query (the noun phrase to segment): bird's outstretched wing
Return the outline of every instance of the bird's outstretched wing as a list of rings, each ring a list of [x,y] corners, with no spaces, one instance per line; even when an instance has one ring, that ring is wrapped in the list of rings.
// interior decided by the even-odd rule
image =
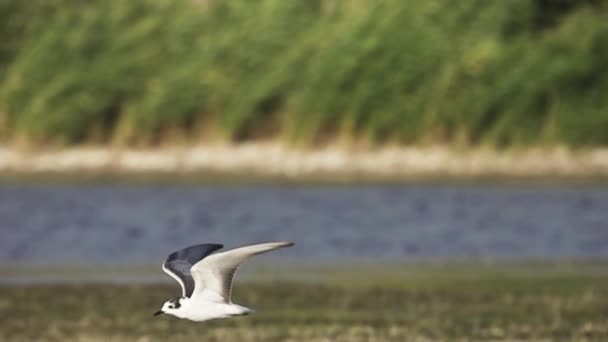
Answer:
[[[194,290],[194,280],[191,273],[192,266],[215,251],[224,247],[220,244],[200,244],[185,248],[170,254],[162,266],[163,271],[176,280],[180,285],[182,289],[182,295],[185,297],[190,297]]]
[[[294,246],[292,242],[270,242],[254,245],[246,246],[214,254],[207,257],[195,264],[191,269],[195,284],[195,289],[192,298],[195,299],[199,298],[210,301],[229,303],[231,302],[231,294],[233,279],[235,273],[239,265],[247,259],[255,255],[280,248]]]

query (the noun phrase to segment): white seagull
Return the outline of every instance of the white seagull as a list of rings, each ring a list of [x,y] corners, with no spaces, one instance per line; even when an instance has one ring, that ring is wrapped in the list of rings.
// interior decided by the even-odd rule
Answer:
[[[254,311],[248,308],[231,302],[231,293],[234,274],[241,263],[252,256],[280,248],[294,246],[292,242],[269,242],[260,244],[246,246],[222,252],[213,253],[224,246],[220,244],[201,244],[185,248],[170,254],[163,264],[162,269],[179,283],[182,289],[182,296],[165,302],[160,310],[156,312],[155,316],[164,313],[195,321],[203,321],[234,316],[246,315]]]

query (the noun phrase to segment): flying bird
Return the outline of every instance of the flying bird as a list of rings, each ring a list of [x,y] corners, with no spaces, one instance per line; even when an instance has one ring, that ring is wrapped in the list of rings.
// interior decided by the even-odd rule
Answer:
[[[196,321],[200,321],[246,315],[254,311],[251,309],[231,302],[231,296],[233,279],[239,265],[252,256],[285,247],[294,246],[292,242],[270,242],[251,245],[220,252],[215,252],[224,247],[220,244],[201,244],[188,247],[170,254],[162,266],[163,271],[176,280],[182,288],[182,296],[165,302],[155,316],[165,313],[181,318]]]

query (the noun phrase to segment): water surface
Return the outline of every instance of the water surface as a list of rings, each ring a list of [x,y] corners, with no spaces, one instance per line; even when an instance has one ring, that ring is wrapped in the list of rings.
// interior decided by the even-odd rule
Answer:
[[[339,262],[357,259],[373,261],[452,260],[463,258],[510,258],[521,259],[608,258],[608,189],[602,186],[518,185],[339,185],[243,185],[221,186],[206,185],[44,184],[0,184],[0,264],[45,264],[68,265],[118,264],[122,265],[157,263],[171,250],[198,242],[221,242],[228,246],[271,240],[291,240],[298,244],[287,253],[268,255],[269,259],[317,263]]]

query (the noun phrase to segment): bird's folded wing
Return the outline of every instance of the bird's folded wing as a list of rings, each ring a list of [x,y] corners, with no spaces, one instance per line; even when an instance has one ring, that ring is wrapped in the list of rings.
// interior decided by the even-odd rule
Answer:
[[[210,255],[192,266],[191,271],[195,284],[195,289],[192,297],[205,300],[230,303],[232,284],[234,275],[239,265],[247,259],[255,255],[270,251],[276,249],[290,246],[294,243],[286,242],[272,242],[242,247],[231,250]]]

